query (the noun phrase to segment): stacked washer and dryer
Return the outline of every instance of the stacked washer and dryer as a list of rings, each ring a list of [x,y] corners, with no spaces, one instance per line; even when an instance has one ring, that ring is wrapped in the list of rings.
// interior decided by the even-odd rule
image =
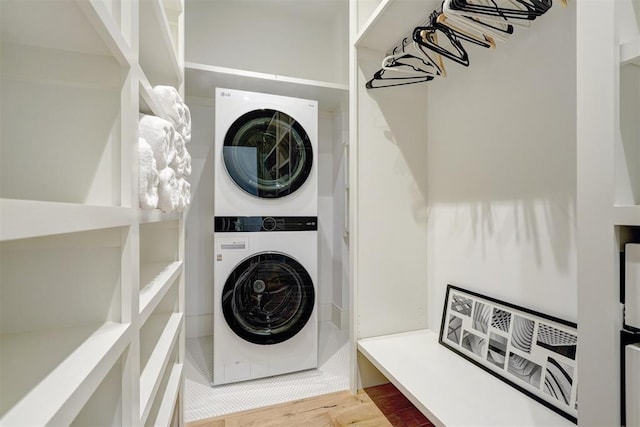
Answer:
[[[217,385],[293,372],[317,367],[318,350],[317,287],[318,267],[317,204],[318,197],[317,160],[318,108],[317,101],[217,88],[215,102],[215,168],[214,202],[215,232],[213,368],[213,384]]]

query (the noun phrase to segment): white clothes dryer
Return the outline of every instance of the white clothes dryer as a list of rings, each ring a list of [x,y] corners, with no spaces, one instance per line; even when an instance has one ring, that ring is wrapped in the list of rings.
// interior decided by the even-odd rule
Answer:
[[[228,89],[216,88],[215,109],[214,216],[258,216],[262,215],[277,216],[317,216],[318,183],[317,179],[318,131],[318,106],[317,101]]]
[[[214,240],[216,257],[214,275],[213,384],[217,385],[283,374],[318,367],[317,276],[317,217],[216,217]]]

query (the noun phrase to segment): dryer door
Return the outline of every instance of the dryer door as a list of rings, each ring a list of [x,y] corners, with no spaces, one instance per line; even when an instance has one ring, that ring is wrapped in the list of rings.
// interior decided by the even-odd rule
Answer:
[[[231,126],[225,135],[223,151],[224,164],[232,180],[247,193],[260,198],[277,198],[289,195],[302,186],[310,174],[313,162],[313,152],[309,136],[298,122],[285,113],[270,109],[250,111],[238,118]]]
[[[314,287],[311,277],[301,264],[289,256],[280,253],[267,252],[257,254],[243,261],[232,271],[223,288],[222,308],[225,319],[230,328],[239,336],[247,341],[257,344],[268,345],[280,343],[296,335],[305,325],[309,319],[314,308],[315,294]]]

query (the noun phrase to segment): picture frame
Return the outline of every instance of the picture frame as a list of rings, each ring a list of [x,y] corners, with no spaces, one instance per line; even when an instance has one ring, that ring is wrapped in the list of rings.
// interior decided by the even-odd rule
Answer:
[[[456,286],[448,283],[446,292],[439,338],[439,343],[489,373],[571,421],[577,424],[577,324]]]

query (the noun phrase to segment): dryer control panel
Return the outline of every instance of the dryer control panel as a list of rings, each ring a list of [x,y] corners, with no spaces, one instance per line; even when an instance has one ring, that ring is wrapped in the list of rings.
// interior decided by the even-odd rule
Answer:
[[[314,216],[310,217],[277,216],[261,216],[239,217],[219,216],[215,218],[215,232],[266,232],[289,231],[315,231],[318,227],[318,218]]]

